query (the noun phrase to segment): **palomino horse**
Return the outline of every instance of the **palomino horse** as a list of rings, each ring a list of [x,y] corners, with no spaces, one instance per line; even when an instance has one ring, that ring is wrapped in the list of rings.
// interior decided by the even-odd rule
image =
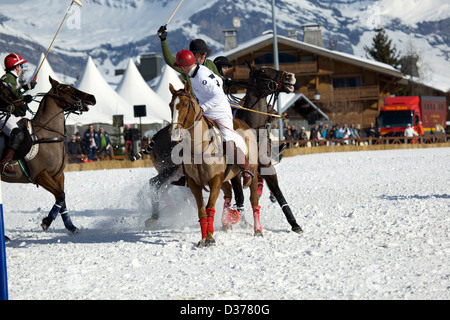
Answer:
[[[253,67],[248,64],[250,71],[249,81],[243,107],[245,107],[236,112],[235,117],[242,120],[252,128],[256,130],[258,137],[259,148],[263,150],[267,150],[268,154],[265,161],[259,163],[260,177],[266,181],[270,191],[276,198],[288,222],[291,226],[291,230],[297,233],[302,233],[302,228],[298,225],[294,216],[279,186],[277,173],[270,160],[271,144],[269,140],[268,125],[271,121],[271,116],[267,114],[269,107],[265,97],[273,94],[272,104],[274,105],[280,92],[293,93],[296,80],[294,74],[265,67]],[[233,184],[233,188],[236,196],[240,193],[239,189],[240,185]],[[258,157],[260,161],[264,157]]]
[[[64,169],[67,162],[67,156],[65,148],[65,114],[73,113],[78,114],[89,110],[88,105],[95,105],[96,101],[94,96],[76,89],[68,85],[61,84],[49,77],[52,87],[49,92],[45,94],[34,117],[31,122],[35,137],[31,151],[27,154],[29,147],[23,152],[17,151],[15,157],[18,161],[14,165],[17,176],[2,176],[2,181],[10,183],[33,183],[42,187],[54,195],[56,201],[47,217],[43,218],[41,226],[46,231],[54,219],[60,213],[65,226],[71,233],[76,233],[77,229],[73,224],[67,210],[66,205],[64,187]],[[24,133],[28,135],[25,124]]]
[[[187,184],[196,200],[202,237],[198,247],[213,245],[215,241],[213,236],[214,230],[213,226],[215,211],[215,205],[221,190],[224,181],[228,181],[240,173],[240,167],[236,164],[228,165],[222,147],[223,143],[218,134],[211,134],[210,127],[204,116],[202,110],[194,97],[190,94],[191,88],[190,83],[186,82],[184,89],[176,91],[170,83],[169,88],[173,96],[170,105],[172,112],[171,134],[174,140],[176,132],[181,132],[182,143],[185,147],[181,150],[182,156],[182,163],[187,179]],[[250,186],[250,199],[254,214],[254,227],[255,235],[262,235],[261,226],[259,216],[260,207],[258,203],[259,199],[257,195],[257,161],[251,161],[251,157],[249,161],[255,172],[255,176]],[[257,153],[256,137],[250,127],[240,120],[235,119],[233,124],[236,131],[243,133],[249,157]],[[202,190],[209,191],[209,198],[205,207]],[[231,186],[228,190],[224,190],[225,193],[231,193]],[[227,150],[228,153],[234,150]]]

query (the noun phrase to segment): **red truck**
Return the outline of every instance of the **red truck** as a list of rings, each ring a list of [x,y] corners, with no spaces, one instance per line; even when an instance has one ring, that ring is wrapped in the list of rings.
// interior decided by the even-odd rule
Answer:
[[[445,97],[427,96],[417,97],[419,96],[405,96],[403,97],[390,97],[385,99],[385,105],[381,107],[378,119],[378,124],[380,129],[381,135],[394,136],[402,136],[408,124],[410,124],[417,130],[417,125],[421,120],[425,134],[436,133],[436,125],[442,126],[443,131],[446,127],[447,107]]]

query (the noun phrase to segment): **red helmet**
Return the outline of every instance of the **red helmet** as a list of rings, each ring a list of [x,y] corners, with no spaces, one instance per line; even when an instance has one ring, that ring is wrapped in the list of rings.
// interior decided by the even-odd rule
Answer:
[[[23,60],[23,59],[19,54],[15,53],[12,53],[7,56],[6,56],[4,61],[5,69],[7,70],[21,64],[28,62],[29,61]]]
[[[194,54],[190,51],[186,49],[182,49],[184,50],[179,51],[176,56],[176,61],[174,62],[174,66],[177,67],[183,67],[192,65],[196,63],[196,60]]]

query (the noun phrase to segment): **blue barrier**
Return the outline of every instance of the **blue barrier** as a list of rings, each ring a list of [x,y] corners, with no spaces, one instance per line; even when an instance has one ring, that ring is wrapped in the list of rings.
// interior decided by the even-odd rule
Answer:
[[[4,229],[3,208],[2,199],[1,186],[0,182],[0,300],[8,300],[8,295],[7,276],[6,257],[5,238]]]

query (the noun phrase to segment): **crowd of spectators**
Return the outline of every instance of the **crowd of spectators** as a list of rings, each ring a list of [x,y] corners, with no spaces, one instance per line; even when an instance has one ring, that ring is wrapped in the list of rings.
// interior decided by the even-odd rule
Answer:
[[[91,162],[103,160],[107,158],[111,160],[114,158],[114,153],[109,134],[105,131],[103,127],[100,127],[98,131],[94,129],[94,125],[90,125],[88,129],[85,131],[83,136],[78,132],[74,135],[72,135],[70,140],[67,144],[67,154],[69,158],[69,163]]]

